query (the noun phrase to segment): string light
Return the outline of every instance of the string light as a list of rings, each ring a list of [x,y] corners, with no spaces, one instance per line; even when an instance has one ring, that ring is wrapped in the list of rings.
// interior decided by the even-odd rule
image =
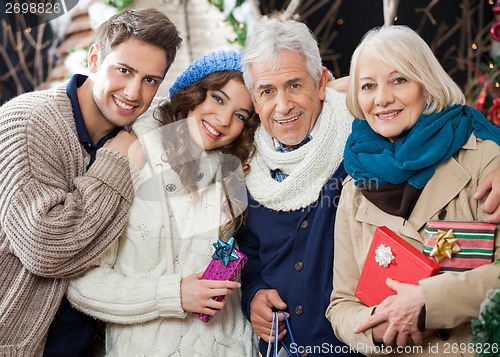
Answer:
[[[27,33],[31,33],[32,30],[31,27],[27,27],[25,31]]]
[[[472,47],[473,50],[477,50],[478,48],[477,44],[475,43],[473,43],[471,47]]]
[[[343,18],[339,18],[337,21],[337,24],[340,26],[344,24],[344,19]]]

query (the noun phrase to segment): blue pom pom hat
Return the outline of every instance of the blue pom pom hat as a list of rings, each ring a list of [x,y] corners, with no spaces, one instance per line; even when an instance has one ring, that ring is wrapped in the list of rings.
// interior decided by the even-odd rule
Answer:
[[[169,97],[171,98],[182,89],[189,86],[212,73],[233,70],[242,72],[240,61],[241,61],[241,53],[236,51],[228,50],[230,51],[224,51],[214,52],[202,57],[189,65],[187,69],[178,76],[172,85],[169,90]]]

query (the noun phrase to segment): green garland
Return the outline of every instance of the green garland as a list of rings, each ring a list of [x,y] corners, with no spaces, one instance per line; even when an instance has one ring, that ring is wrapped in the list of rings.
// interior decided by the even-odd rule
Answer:
[[[486,307],[482,312],[478,320],[474,320],[471,322],[472,332],[472,341],[477,347],[476,357],[500,357],[500,289],[495,289],[494,295],[489,299],[485,299]],[[494,263],[499,264],[499,260]]]

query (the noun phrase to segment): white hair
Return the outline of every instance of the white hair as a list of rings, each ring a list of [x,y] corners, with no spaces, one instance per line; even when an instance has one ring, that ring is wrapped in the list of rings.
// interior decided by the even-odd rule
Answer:
[[[291,20],[279,20],[274,18],[258,23],[247,38],[243,51],[242,59],[241,63],[243,71],[244,81],[251,94],[253,91],[253,79],[251,71],[251,65],[255,63],[264,64],[270,68],[274,69],[278,69],[281,63],[281,53],[286,52],[298,53],[303,56],[307,68],[315,84],[319,83],[323,69],[320,53],[316,39],[307,26],[303,23]]]

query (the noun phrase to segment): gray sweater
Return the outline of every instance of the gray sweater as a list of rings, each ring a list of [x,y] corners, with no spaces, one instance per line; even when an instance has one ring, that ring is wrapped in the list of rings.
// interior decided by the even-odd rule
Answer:
[[[47,332],[68,285],[68,279],[79,275],[95,262],[120,234],[126,224],[127,214],[133,195],[132,175],[127,158],[114,149],[101,148],[98,152],[95,162],[87,172],[84,160],[86,153],[79,141],[70,101],[66,93],[66,84],[53,89],[29,93],[17,97],[0,107],[0,356],[38,356],[42,354]]]

